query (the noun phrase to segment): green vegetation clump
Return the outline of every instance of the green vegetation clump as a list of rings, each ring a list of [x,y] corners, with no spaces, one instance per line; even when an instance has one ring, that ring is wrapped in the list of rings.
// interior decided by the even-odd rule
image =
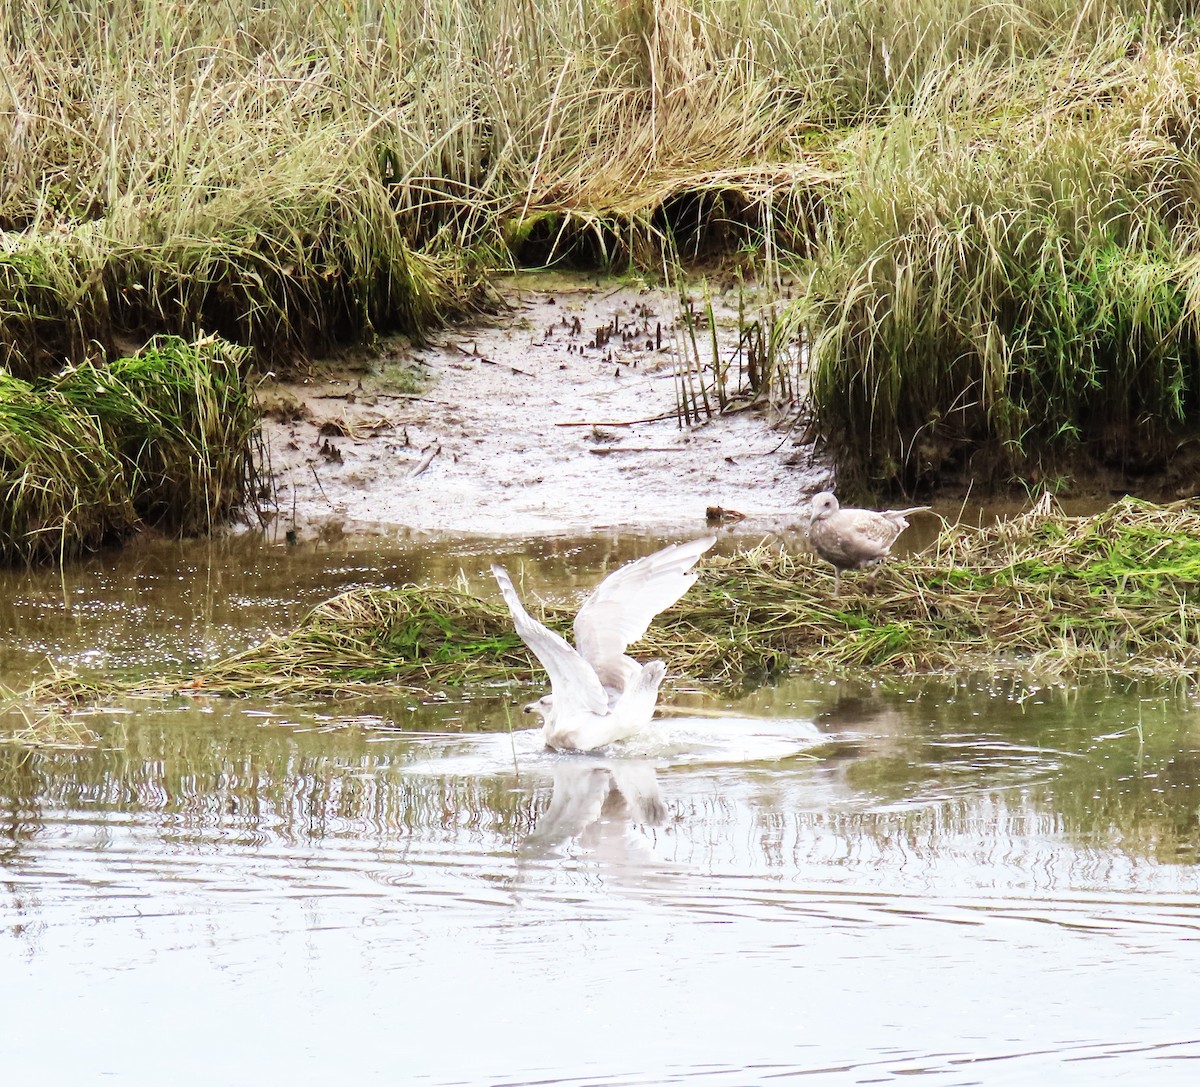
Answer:
[[[1006,68],[987,58],[946,75],[920,102],[845,143],[846,183],[832,196],[821,256],[812,263],[807,291],[792,315],[811,346],[812,398],[818,426],[850,482],[936,483],[947,468],[993,482],[1033,478],[1061,454],[1080,449],[1102,464],[1142,473],[1163,466],[1200,409],[1200,298],[1195,289],[1200,222],[1195,180],[1200,174],[1200,41],[1183,28],[1149,39],[1129,24],[1116,24],[1105,37]]]
[[[96,283],[88,280],[87,271],[77,259],[78,245],[70,238],[27,236],[15,239],[0,232],[0,369],[15,377],[32,377],[58,370],[65,360],[84,356],[88,342],[108,330],[101,315],[105,307]],[[0,173],[0,193],[4,188]]]
[[[101,366],[86,362],[49,379],[26,381],[0,371],[0,559],[67,558],[126,535],[145,524],[184,534],[207,530],[242,504],[252,487],[256,470],[257,410],[245,379],[246,351],[214,337],[191,344],[175,338],[152,340],[139,355]]]
[[[28,382],[0,373],[0,553],[5,559],[68,556],[94,548],[137,520],[118,454],[95,416],[75,410],[57,388],[38,388]]]
[[[701,581],[659,628],[651,628],[651,646],[666,652],[686,650],[674,660],[682,671],[723,682],[754,674],[758,662],[834,674],[1027,673],[1034,676],[1200,678],[1200,580],[1200,507],[1187,503],[1164,507],[1127,498],[1094,517],[1070,517],[1050,511],[1048,502],[1012,520],[982,530],[961,525],[947,526],[934,545],[919,554],[891,559],[874,574],[845,574],[840,597],[832,595],[833,579],[813,575],[810,556],[762,550],[727,560],[713,560]]]
[[[813,556],[763,548],[731,557],[706,558],[700,580],[677,605],[658,618],[634,651],[640,659],[664,658],[672,674],[734,686],[791,670],[828,674],[881,675],[977,672],[1046,675],[1200,678],[1200,506],[1157,506],[1128,499],[1093,517],[1067,517],[1043,508],[988,529],[949,526],[930,550],[891,560],[875,574],[846,574],[836,596],[832,571]],[[208,668],[188,685],[222,693],[354,693],[394,684],[424,689],[510,679],[544,684],[545,674],[519,642],[503,604],[463,591],[410,586],[397,590],[355,589],[317,607],[295,630]],[[546,606],[543,621],[568,637],[576,606]]]
[[[501,601],[490,602],[456,589],[407,586],[395,590],[354,589],[316,606],[296,629],[213,665],[186,686],[229,694],[269,693],[360,693],[381,686],[394,690],[396,685],[424,689],[506,679],[517,673],[532,677],[531,659],[512,626],[508,611]]]

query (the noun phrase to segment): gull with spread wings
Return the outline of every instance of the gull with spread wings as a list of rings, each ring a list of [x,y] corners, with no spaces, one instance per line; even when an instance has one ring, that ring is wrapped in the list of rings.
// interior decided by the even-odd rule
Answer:
[[[692,567],[716,539],[709,537],[671,546],[627,564],[604,579],[583,604],[574,621],[575,648],[526,612],[507,572],[499,565],[491,568],[512,615],[517,633],[549,674],[552,693],[525,707],[525,712],[537,712],[543,719],[543,733],[547,747],[561,750],[590,751],[631,736],[645,728],[651,721],[666,668],[661,660],[643,665],[626,655],[627,646],[643,637],[653,617],[676,602],[698,578]]]

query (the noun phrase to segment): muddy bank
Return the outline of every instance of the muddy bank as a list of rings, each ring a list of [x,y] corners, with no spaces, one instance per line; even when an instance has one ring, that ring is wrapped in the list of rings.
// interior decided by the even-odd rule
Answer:
[[[423,345],[394,337],[373,351],[327,361],[305,377],[270,382],[263,388],[264,428],[275,485],[275,524],[302,535],[339,528],[352,532],[396,526],[414,530],[517,535],[608,528],[698,529],[705,525],[706,511],[715,506],[747,515],[740,525],[748,532],[770,531],[796,523],[807,497],[831,476],[797,440],[793,402],[753,405],[696,425],[679,425],[678,414],[682,338],[679,301],[672,291],[631,282],[556,275],[521,275],[501,282],[502,312],[439,333]],[[732,359],[737,347],[738,291],[732,287],[712,299],[721,358]]]

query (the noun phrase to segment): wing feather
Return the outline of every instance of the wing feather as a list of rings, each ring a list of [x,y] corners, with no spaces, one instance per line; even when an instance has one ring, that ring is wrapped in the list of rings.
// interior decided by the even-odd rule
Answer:
[[[672,545],[621,567],[602,581],[584,603],[576,617],[574,627],[576,645],[580,654],[591,666],[605,686],[622,692],[629,680],[640,672],[641,666],[625,655],[626,648],[643,637],[655,616],[678,601],[699,576],[692,569],[699,557],[715,543],[716,537],[705,537],[685,543]]]
[[[608,699],[594,668],[566,640],[540,623],[526,612],[506,570],[498,566],[492,566],[492,572],[513,618],[518,635],[546,670],[549,676],[557,714],[561,719],[579,710],[600,714],[608,713]]]

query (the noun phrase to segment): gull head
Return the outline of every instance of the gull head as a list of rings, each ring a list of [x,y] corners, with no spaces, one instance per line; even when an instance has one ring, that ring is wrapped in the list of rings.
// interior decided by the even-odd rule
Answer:
[[[814,495],[811,501],[810,523],[829,517],[838,512],[840,506],[838,500],[832,492],[824,491]]]
[[[549,694],[527,704],[522,707],[524,714],[537,713],[544,723],[549,721],[553,712],[553,695]]]

